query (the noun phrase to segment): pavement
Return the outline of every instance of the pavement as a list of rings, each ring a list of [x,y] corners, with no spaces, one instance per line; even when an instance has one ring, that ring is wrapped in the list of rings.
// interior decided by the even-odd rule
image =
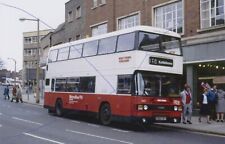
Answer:
[[[173,129],[180,129],[197,132],[211,134],[220,135],[225,136],[225,122],[222,123],[222,122],[211,121],[211,124],[209,124],[206,122],[206,118],[202,117],[202,122],[199,122],[198,120],[198,116],[193,116],[192,119],[192,124],[185,124],[181,123],[177,124],[169,123],[158,123],[155,125],[165,127]],[[33,93],[29,93],[23,92],[23,101],[26,103],[42,106],[43,106],[44,101],[43,96],[40,96],[40,101],[41,102],[37,103],[36,102],[35,94]]]

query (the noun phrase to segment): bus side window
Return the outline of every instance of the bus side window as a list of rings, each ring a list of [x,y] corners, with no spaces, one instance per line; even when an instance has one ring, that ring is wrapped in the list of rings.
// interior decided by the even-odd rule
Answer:
[[[55,79],[52,79],[51,82],[51,91],[54,91],[55,81]]]
[[[45,85],[48,86],[50,85],[50,79],[46,79],[45,81]]]
[[[117,93],[120,94],[129,94],[131,93],[131,89],[132,75],[119,75],[118,78],[117,89]]]
[[[135,35],[135,33],[130,33],[128,34],[120,35],[118,39],[117,49],[117,53],[118,52],[126,51],[134,49]]]

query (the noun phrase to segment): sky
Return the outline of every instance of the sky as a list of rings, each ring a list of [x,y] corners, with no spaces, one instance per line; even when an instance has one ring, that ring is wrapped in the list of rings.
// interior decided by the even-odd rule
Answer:
[[[15,66],[13,60],[7,58],[12,58],[16,60],[17,66],[17,71],[22,70],[23,52],[23,32],[36,31],[37,29],[37,22],[27,21],[21,22],[18,18],[34,18],[22,11],[15,8],[4,6],[2,4],[10,5],[24,10],[38,18],[55,29],[57,26],[65,21],[65,3],[70,0],[0,0],[0,19],[1,17],[0,24],[0,57],[4,62],[4,68],[13,71]],[[49,29],[48,27],[41,23],[40,24],[40,30]]]

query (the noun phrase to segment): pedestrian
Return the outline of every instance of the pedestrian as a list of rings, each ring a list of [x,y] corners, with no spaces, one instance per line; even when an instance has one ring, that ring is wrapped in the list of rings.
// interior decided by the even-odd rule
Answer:
[[[208,96],[207,95],[209,90],[207,89],[209,88],[204,88],[204,92],[203,93],[200,97],[199,106],[200,104],[200,109],[199,122],[201,122],[201,118],[202,116],[206,116],[207,118],[207,123],[210,124],[210,108],[208,100]]]
[[[217,93],[217,97],[216,110],[216,114],[217,116],[216,121],[219,122],[219,121],[224,122],[224,118],[225,108],[225,91],[224,91],[221,89],[219,89]]]
[[[217,90],[217,86],[215,85],[211,88],[209,84],[208,86],[208,93],[207,94],[209,107],[210,109],[210,118],[211,120],[215,120],[216,116],[215,106],[216,104]]]
[[[18,84],[16,91],[16,94],[18,102],[21,101],[19,102],[23,103],[22,97],[22,93],[21,88]]]
[[[9,95],[9,89],[8,85],[7,85],[4,90],[4,97],[5,101],[7,97],[9,101],[10,98]]]
[[[192,96],[190,86],[186,83],[184,86],[184,90],[182,91],[180,95],[182,100],[183,108],[183,113],[182,117],[183,121],[183,124],[190,123],[188,124],[192,124],[191,120],[192,112]]]
[[[12,91],[12,97],[11,102],[13,102],[14,98],[18,104],[17,91],[16,85],[14,85]]]

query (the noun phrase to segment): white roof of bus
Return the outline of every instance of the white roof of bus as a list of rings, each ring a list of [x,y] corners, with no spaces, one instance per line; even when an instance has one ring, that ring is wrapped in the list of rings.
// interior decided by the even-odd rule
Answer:
[[[79,40],[66,43],[55,46],[51,48],[51,50],[60,48],[65,47],[71,45],[73,45],[83,43],[90,41],[101,39],[113,36],[115,36],[119,35],[133,32],[138,31],[142,31],[146,32],[155,33],[159,34],[166,35],[174,37],[180,38],[180,35],[174,32],[164,29],[155,27],[147,26],[136,26],[134,27],[125,29],[112,32],[96,36],[83,39]]]

